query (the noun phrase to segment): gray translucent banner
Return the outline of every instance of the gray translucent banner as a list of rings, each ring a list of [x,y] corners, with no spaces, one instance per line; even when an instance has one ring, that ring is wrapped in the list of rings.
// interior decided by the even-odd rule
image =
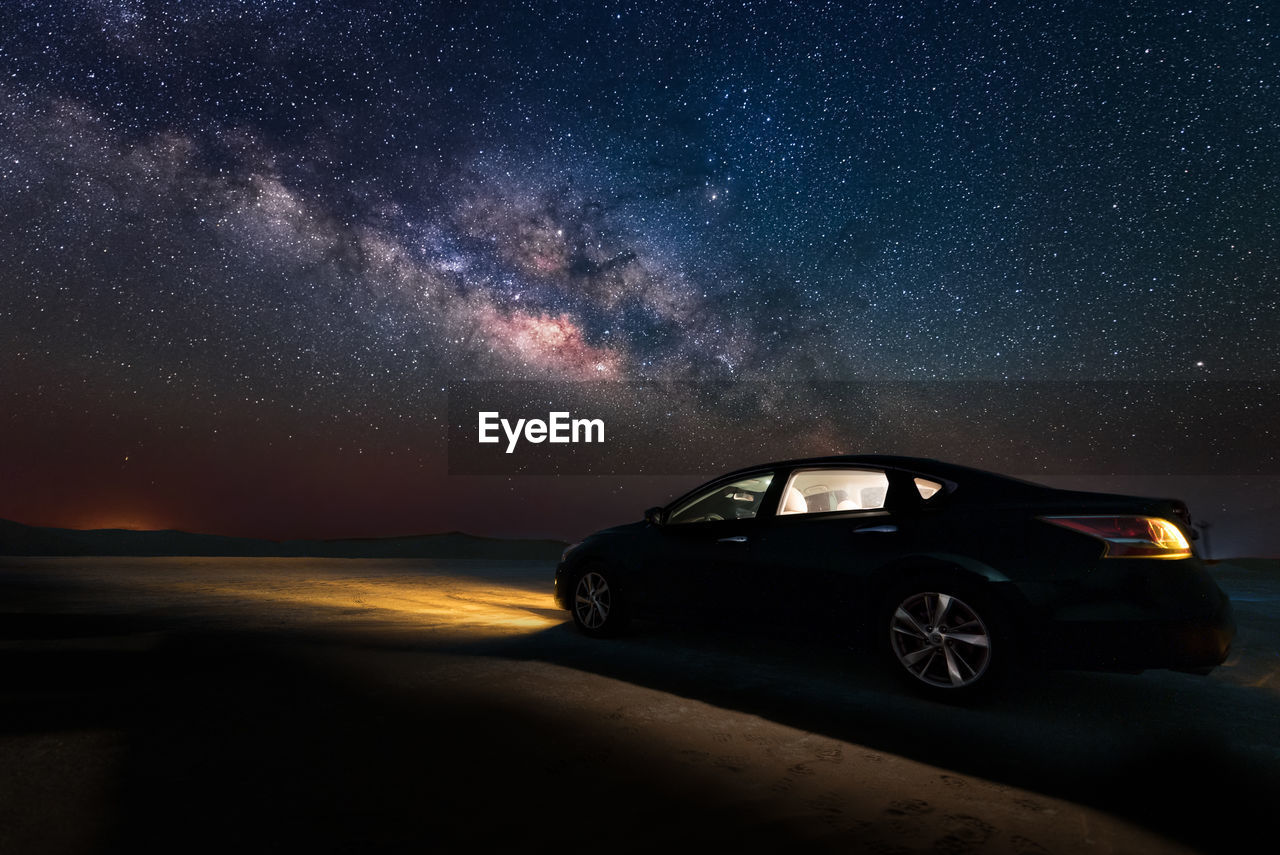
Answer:
[[[1173,474],[1257,475],[1280,473],[1280,386],[1274,383],[1216,382],[963,382],[646,383],[454,382],[448,388],[448,466],[451,475],[667,475],[701,473],[779,459],[827,454],[882,453],[931,457],[1010,473],[1162,475]],[[488,437],[497,441],[481,443],[481,413],[487,413]]]

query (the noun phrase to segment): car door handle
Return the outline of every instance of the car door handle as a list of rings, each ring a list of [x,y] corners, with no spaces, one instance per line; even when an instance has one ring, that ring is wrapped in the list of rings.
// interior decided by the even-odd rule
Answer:
[[[856,529],[854,533],[869,533],[873,532],[886,533],[890,533],[898,531],[898,527],[895,525],[880,525],[876,526],[864,527]]]
[[[717,542],[722,543],[745,543],[749,539],[745,536],[733,536],[731,537],[720,538]]]

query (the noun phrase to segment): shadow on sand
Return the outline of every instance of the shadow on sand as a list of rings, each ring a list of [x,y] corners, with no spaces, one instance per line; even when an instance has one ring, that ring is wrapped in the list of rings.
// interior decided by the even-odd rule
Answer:
[[[333,852],[507,847],[548,851],[573,840],[602,841],[613,851],[645,851],[677,841],[743,851],[775,851],[792,844],[786,828],[753,823],[746,807],[726,808],[673,787],[673,766],[638,743],[627,752],[607,746],[575,717],[501,701],[502,694],[434,692],[430,670],[413,675],[417,691],[400,692],[327,663],[334,648],[545,662],[751,714],[785,725],[962,773],[1099,808],[1205,851],[1233,851],[1268,830],[1280,779],[1274,765],[1280,705],[1273,694],[1182,675],[1031,674],[977,706],[961,707],[920,700],[899,688],[868,656],[823,647],[646,624],[608,643],[583,639],[567,623],[524,635],[448,643],[354,634],[220,630],[184,625],[181,618],[26,613],[0,616],[0,738],[27,738],[0,788],[0,816],[26,813],[0,840],[6,852],[275,850]],[[99,740],[95,763],[81,763],[77,739]],[[856,837],[826,841],[834,849],[859,848]],[[75,827],[66,827],[67,800],[77,801]]]

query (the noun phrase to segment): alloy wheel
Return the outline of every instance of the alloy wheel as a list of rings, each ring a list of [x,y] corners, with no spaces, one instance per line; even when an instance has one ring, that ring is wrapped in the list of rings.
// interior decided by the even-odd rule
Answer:
[[[991,636],[986,625],[972,607],[954,596],[939,592],[923,592],[910,595],[896,607],[890,621],[890,644],[897,659],[910,674],[929,686],[947,689],[960,689],[976,684],[988,670],[991,654]]]
[[[612,603],[612,596],[608,583],[599,572],[589,571],[580,578],[575,591],[575,613],[580,623],[587,629],[598,630],[602,628],[608,619]]]

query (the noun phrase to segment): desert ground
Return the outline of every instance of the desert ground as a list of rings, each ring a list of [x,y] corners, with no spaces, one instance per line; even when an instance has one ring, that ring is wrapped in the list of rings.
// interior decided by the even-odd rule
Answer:
[[[195,558],[0,558],[0,853],[185,852],[567,851],[650,852],[657,850],[1023,853],[1240,851],[1247,839],[1268,839],[1280,783],[1280,561],[1218,562],[1213,571],[1235,602],[1240,633],[1229,661],[1207,678],[1160,671],[1134,675],[1058,672],[1029,674],[980,705],[960,707],[921,700],[906,692],[865,653],[647,623],[622,638],[598,642],[580,636],[550,600],[552,565],[538,561]]]

